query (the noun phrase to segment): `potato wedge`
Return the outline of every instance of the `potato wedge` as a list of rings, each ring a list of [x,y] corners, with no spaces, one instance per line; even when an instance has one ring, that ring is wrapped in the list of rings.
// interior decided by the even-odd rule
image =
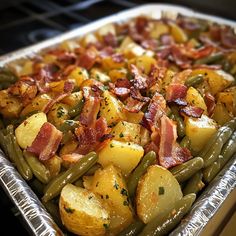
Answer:
[[[201,150],[205,144],[209,139],[216,131],[217,130],[217,126],[216,122],[212,119],[205,115],[203,115],[199,118],[195,118],[187,117],[185,119],[186,130],[186,134],[189,138],[191,142],[191,148],[195,151],[197,152]]]
[[[133,169],[137,166],[144,153],[144,149],[139,145],[134,143],[128,142],[123,142],[114,140],[110,140],[106,145],[99,153],[99,158],[98,162],[104,167],[109,165],[112,164],[121,169],[123,174],[126,175],[130,174]]]
[[[125,121],[120,121],[112,130],[111,134],[114,135],[113,139],[128,142],[133,142],[139,144],[140,142],[140,133],[141,125],[127,122]]]
[[[91,189],[93,192],[99,194],[103,200],[104,204],[107,205],[110,210],[110,215],[111,217],[109,230],[113,235],[118,233],[129,225],[133,221],[133,217],[132,208],[129,201],[128,193],[126,185],[124,179],[123,179],[120,171],[112,165],[110,165],[101,170],[101,169],[95,172]]]
[[[106,89],[103,94],[103,98],[104,98],[101,102],[100,112],[100,116],[106,118],[107,124],[110,125],[116,124],[118,122],[125,119],[125,116],[123,112],[122,113],[122,108],[123,104],[108,91]]]
[[[85,236],[89,235],[90,236],[94,236],[99,235],[97,236],[105,235],[106,230],[109,226],[110,220],[109,213],[103,206],[100,198],[93,193],[83,188],[77,187],[71,184],[67,184],[62,190],[60,197],[59,204],[59,208],[62,221],[65,226],[69,231],[78,235]]]
[[[202,108],[204,110],[204,114],[207,114],[207,107],[204,100],[202,96],[198,91],[198,90],[192,87],[190,87],[187,91],[186,100],[190,105]]]
[[[88,73],[86,69],[80,67],[76,67],[75,69],[71,71],[71,72],[68,76],[67,78],[70,80],[74,81],[75,85],[79,88],[82,83],[82,82],[88,79],[89,79]]]
[[[20,147],[24,149],[31,145],[34,140],[39,132],[42,126],[46,121],[47,123],[47,117],[45,113],[41,112],[38,113],[33,115],[28,118],[16,128],[15,133],[16,139]]]
[[[148,168],[147,172],[140,180],[138,184],[137,190],[136,201],[137,213],[140,219],[145,223],[147,223],[154,218],[158,218],[158,216],[161,216],[168,212],[172,208],[174,208],[175,203],[182,198],[182,194],[181,189],[179,184],[175,178],[171,173],[171,172],[166,169],[162,167],[157,165],[153,165]]]

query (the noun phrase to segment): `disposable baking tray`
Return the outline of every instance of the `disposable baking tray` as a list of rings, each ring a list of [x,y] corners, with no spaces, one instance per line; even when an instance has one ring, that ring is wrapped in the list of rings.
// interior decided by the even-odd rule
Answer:
[[[200,18],[208,20],[222,24],[229,25],[236,30],[236,23],[219,17],[206,15],[181,6],[162,4],[147,4],[132,9],[126,10],[108,17],[103,18],[99,20],[76,29],[38,44],[18,50],[0,57],[0,67],[11,65],[11,63],[18,63],[25,58],[34,56],[44,50],[54,46],[63,41],[79,37],[91,32],[108,23],[126,21],[139,15],[147,15],[154,18],[159,18],[164,15],[174,19],[179,13],[188,16]],[[32,236],[64,235],[47,212],[38,198],[9,161],[5,157],[4,153],[0,150],[0,183],[6,193],[13,202],[20,212],[25,222],[25,226]],[[230,161],[204,191],[195,203],[191,211],[174,231],[169,235],[176,236],[176,235],[193,236],[200,235],[204,228],[217,211],[222,205],[227,197],[234,189],[236,185],[236,157],[230,159]]]

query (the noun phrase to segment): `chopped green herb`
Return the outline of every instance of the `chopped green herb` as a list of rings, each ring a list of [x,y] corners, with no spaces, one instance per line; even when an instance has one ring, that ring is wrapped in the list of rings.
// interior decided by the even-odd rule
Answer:
[[[75,210],[69,207],[64,206],[65,211],[68,213],[72,214]]]
[[[124,135],[125,134],[121,133],[119,135],[120,138],[124,137]]]
[[[93,197],[94,196],[89,196],[88,198],[90,201]]]
[[[120,193],[125,196],[128,196],[128,193],[126,189],[124,188],[122,188]]]
[[[123,204],[125,206],[129,206],[129,202],[128,201],[124,201]]]
[[[62,106],[59,106],[57,110],[57,118],[61,118],[65,113],[65,112]]]
[[[107,198],[105,199],[109,199],[109,195],[104,196]]]
[[[113,148],[115,146],[112,144],[110,144],[110,147]]]
[[[159,195],[164,195],[165,191],[164,187],[159,187]]]
[[[115,187],[118,191],[119,185],[115,180],[114,189]]]
[[[103,226],[106,230],[110,227],[109,226],[108,224],[103,224]]]
[[[96,184],[96,187],[98,187],[99,183],[98,181]]]

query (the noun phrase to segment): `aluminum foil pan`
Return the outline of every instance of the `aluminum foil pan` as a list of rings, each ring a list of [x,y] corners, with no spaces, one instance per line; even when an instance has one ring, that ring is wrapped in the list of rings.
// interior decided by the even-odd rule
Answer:
[[[4,66],[18,63],[25,58],[33,56],[37,53],[51,47],[55,46],[62,41],[72,39],[93,31],[108,23],[124,21],[139,15],[147,15],[154,18],[159,18],[164,15],[175,19],[178,13],[189,16],[205,19],[222,24],[231,25],[236,31],[236,23],[222,18],[205,15],[183,7],[165,4],[149,4],[131,9],[102,19],[61,35],[43,42],[5,55],[0,58],[0,66]],[[26,227],[30,231],[31,235],[42,236],[63,235],[62,231],[59,229],[38,198],[9,161],[5,158],[5,154],[0,150],[0,183],[7,194],[16,206],[24,219]],[[173,236],[195,236],[200,234],[209,221],[215,214],[229,194],[236,188],[236,157],[231,160],[205,190],[195,203],[191,211],[182,222],[170,235]]]

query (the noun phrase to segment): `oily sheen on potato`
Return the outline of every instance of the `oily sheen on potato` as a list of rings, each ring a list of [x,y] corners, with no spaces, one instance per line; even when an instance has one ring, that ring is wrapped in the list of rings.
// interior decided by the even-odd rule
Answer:
[[[175,178],[171,173],[171,172],[166,169],[158,165],[154,165],[149,167],[146,174],[142,176],[138,184],[137,191],[136,199],[136,203],[137,213],[140,219],[145,223],[150,222],[153,218],[157,218],[170,210],[178,200],[182,198],[182,192],[179,184]]]

